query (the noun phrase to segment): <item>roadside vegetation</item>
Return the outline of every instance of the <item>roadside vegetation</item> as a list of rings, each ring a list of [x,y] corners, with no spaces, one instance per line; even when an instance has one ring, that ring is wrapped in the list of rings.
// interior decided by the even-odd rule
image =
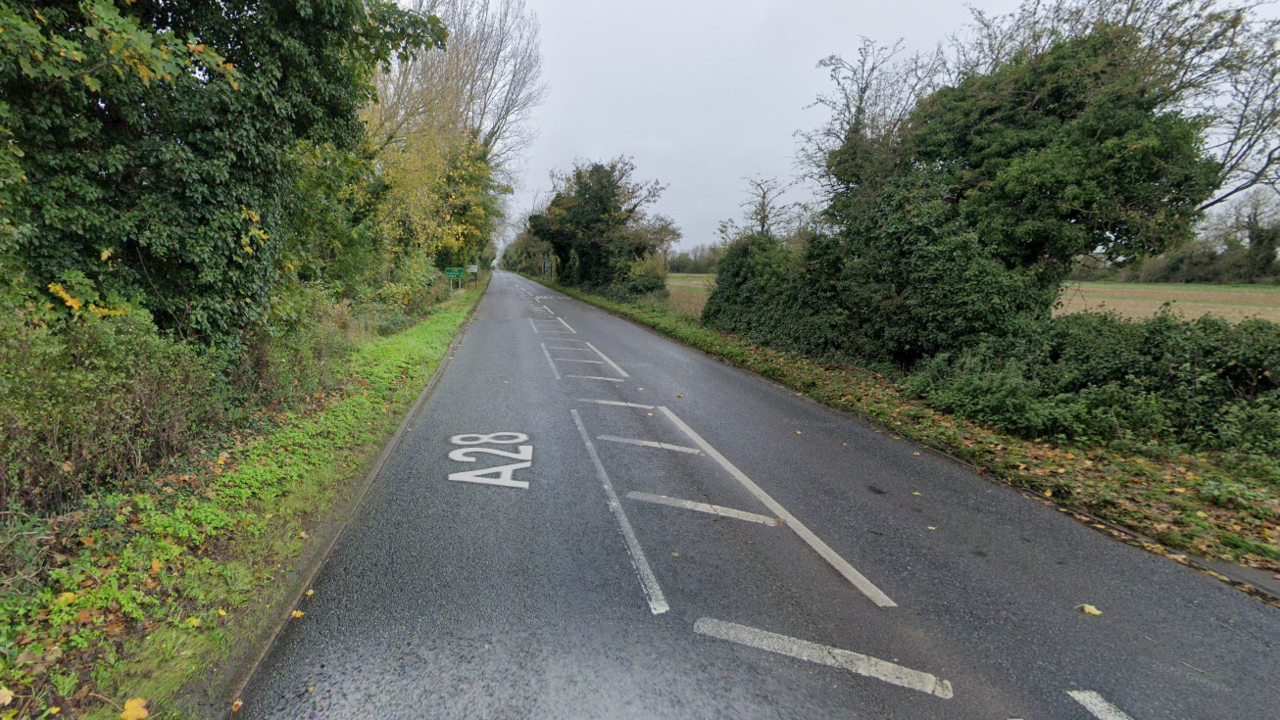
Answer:
[[[279,575],[272,570],[307,543],[300,524],[314,521],[381,442],[425,381],[478,294],[451,299],[440,268],[492,261],[513,159],[529,139],[528,113],[543,94],[536,23],[520,1],[433,3],[433,13],[383,0],[231,3],[0,2],[0,444],[0,718],[171,713],[177,688],[227,645],[242,642],[241,611]]]
[[[832,112],[829,123],[804,136],[808,178],[822,190],[815,208],[783,204],[784,184],[768,179],[750,179],[744,218],[724,223],[713,283],[667,283],[688,289],[679,301],[641,298],[629,304],[595,301],[710,352],[946,452],[1063,504],[1147,534],[1176,549],[1276,570],[1280,559],[1280,324],[1258,319],[1190,318],[1168,309],[1138,320],[1108,311],[1056,313],[1069,280],[1088,261],[1117,272],[1150,267],[1151,260],[1193,251],[1222,215],[1259,206],[1280,176],[1280,22],[1259,17],[1253,5],[1212,0],[1029,1],[1008,17],[975,13],[972,25],[935,52],[908,56],[868,40],[854,59],[826,59],[836,91],[818,101]],[[1261,281],[1275,266],[1274,224],[1255,211],[1219,229],[1233,244],[1213,262],[1252,268],[1242,282]]]

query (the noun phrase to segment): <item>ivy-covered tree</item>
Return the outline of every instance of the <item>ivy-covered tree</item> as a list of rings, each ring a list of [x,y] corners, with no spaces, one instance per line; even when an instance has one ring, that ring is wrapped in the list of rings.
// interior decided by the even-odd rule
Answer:
[[[8,146],[7,166],[0,168],[0,253],[18,258],[24,273],[40,287],[57,282],[72,294],[96,295],[109,304],[135,304],[149,309],[159,324],[214,343],[229,342],[241,329],[266,318],[275,286],[292,270],[283,251],[296,182],[298,144],[352,150],[364,136],[358,109],[373,98],[372,72],[395,56],[441,43],[447,34],[438,19],[410,12],[387,0],[136,0],[119,4],[105,0],[0,0],[0,98],[0,129]]]

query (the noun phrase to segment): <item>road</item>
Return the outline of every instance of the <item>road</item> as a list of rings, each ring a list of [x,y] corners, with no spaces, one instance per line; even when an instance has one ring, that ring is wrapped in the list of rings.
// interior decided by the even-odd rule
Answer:
[[[1280,717],[1280,612],[1193,570],[1124,545],[949,460],[692,350],[512,274],[498,273],[436,390],[412,422],[317,577],[303,617],[289,622],[247,687],[237,718],[768,718],[1177,720]]]

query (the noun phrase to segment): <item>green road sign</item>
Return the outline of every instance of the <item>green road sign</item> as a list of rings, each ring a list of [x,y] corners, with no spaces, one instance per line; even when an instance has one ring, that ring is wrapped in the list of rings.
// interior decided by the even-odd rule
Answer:
[[[446,279],[464,279],[465,275],[464,272],[464,268],[459,267],[457,268],[447,268],[444,270]]]

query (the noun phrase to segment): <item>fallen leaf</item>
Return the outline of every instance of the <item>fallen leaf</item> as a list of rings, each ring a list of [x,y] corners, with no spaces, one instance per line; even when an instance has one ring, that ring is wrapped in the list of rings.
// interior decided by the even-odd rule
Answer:
[[[1043,493],[1045,497],[1052,497],[1053,493],[1053,491],[1051,490],[1047,490]]]
[[[294,610],[292,613],[292,617],[296,618],[300,618],[304,616],[306,614],[302,611],[298,610]]]
[[[60,707],[54,706],[56,707],[51,707],[46,711],[50,715],[58,715],[61,711]]]
[[[231,708],[231,712],[236,712],[242,707],[243,703],[242,699],[238,699],[233,702]]]
[[[309,537],[305,531],[303,531],[299,533],[299,537],[303,539],[307,539]]]
[[[307,691],[308,693],[312,693],[316,690],[316,686],[308,686]]]
[[[914,496],[922,496],[922,493],[918,492],[912,492],[911,494]]]
[[[196,628],[200,626],[200,621],[198,617],[194,616],[187,618],[184,622],[192,628]]]
[[[124,706],[124,710],[120,715],[121,720],[143,720],[149,716],[149,712],[146,708],[147,701],[142,698],[133,698],[126,701]]]
[[[679,558],[679,553],[675,552],[672,552],[671,555],[673,557]]]
[[[1087,604],[1084,604],[1077,606],[1080,609],[1086,614],[1093,616],[1100,616],[1104,613],[1098,609],[1094,606]]]
[[[72,463],[67,461],[60,465],[60,469],[65,473],[70,473],[74,471],[74,467]]]
[[[312,596],[314,594],[314,590],[312,589],[308,589],[305,594],[308,598]]]
[[[74,592],[63,592],[57,598],[57,603],[60,605],[64,605],[69,604],[75,600],[77,596]]]
[[[230,454],[225,451],[220,452],[217,458],[217,465],[225,465],[230,458]]]
[[[158,575],[161,571],[163,569],[163,565],[159,559],[155,558],[151,559],[150,572],[151,575]]]
[[[0,707],[6,706],[10,704],[14,697],[14,693],[5,687],[0,687]]]
[[[797,430],[797,431],[794,432],[798,435],[801,435],[802,433],[802,432]]]
[[[220,616],[226,616],[227,612],[223,609],[218,609],[216,613]]]
[[[927,529],[930,530],[935,530],[938,528],[934,526],[928,526]]]
[[[921,453],[919,452],[915,452],[914,451],[913,456],[921,456]]]
[[[682,394],[678,394],[677,397],[679,398],[683,398],[683,396]]]

